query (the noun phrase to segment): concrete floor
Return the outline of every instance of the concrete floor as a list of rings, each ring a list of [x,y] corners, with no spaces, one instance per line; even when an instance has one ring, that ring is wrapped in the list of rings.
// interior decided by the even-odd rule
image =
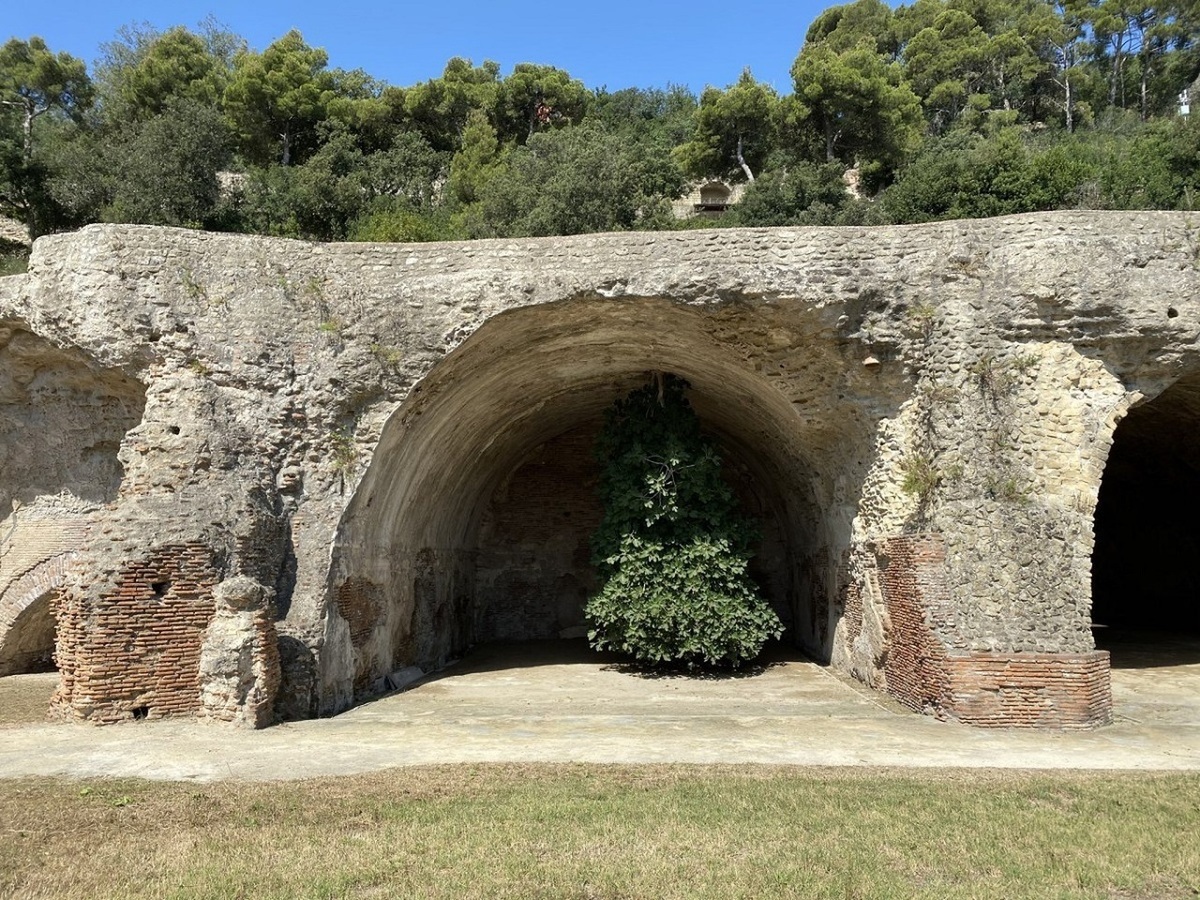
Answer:
[[[588,653],[581,643],[553,642],[488,646],[403,693],[367,703],[334,718],[282,725],[257,732],[186,722],[144,722],[108,727],[38,724],[0,727],[0,775],[135,776],[166,779],[287,779],[355,773],[405,765],[489,761],[575,761],[601,763],[711,763],[881,766],[1200,770],[1200,641],[1129,636],[1111,643],[1116,723],[1096,730],[1062,732],[973,729],[912,714],[810,662],[786,654],[756,673],[727,678],[645,677]]]

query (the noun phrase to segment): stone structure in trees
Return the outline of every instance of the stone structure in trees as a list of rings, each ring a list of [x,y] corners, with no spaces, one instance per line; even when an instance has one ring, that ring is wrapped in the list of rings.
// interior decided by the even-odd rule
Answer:
[[[37,241],[28,274],[0,279],[0,674],[45,664],[53,648],[62,677],[53,705],[62,715],[98,722],[185,714],[247,723],[338,712],[411,665],[430,670],[485,639],[577,636],[591,580],[586,539],[599,517],[590,447],[604,409],[655,370],[688,378],[694,407],[720,444],[742,505],[762,525],[755,574],[787,626],[786,641],[918,711],[983,725],[1093,725],[1111,717],[1107,654],[1093,644],[1092,621],[1197,628],[1195,503],[1200,497],[1200,229],[1188,214],[1085,212],[887,228],[734,230],[421,245],[327,245],[130,226],[98,226]]]

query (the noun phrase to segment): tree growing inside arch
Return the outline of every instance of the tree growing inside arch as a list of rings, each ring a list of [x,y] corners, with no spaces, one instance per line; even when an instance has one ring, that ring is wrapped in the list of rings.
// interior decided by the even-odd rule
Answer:
[[[599,487],[605,515],[592,540],[593,558],[603,585],[586,606],[591,646],[599,650],[616,650],[648,665],[682,665],[688,667],[735,667],[758,656],[767,640],[782,636],[782,624],[746,572],[755,529],[738,511],[733,493],[721,476],[721,459],[715,444],[702,433],[699,420],[686,398],[687,382],[677,376],[656,374],[652,382],[618,401],[610,411],[596,449],[603,468]]]

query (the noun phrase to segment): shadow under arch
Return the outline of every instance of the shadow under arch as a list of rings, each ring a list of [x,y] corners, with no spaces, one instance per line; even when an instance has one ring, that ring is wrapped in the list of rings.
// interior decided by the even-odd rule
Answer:
[[[743,472],[764,516],[776,524],[782,547],[770,574],[775,596],[770,599],[789,608],[793,641],[817,658],[829,658],[835,613],[828,597],[834,592],[839,552],[848,544],[852,514],[844,508],[832,513],[835,474],[865,471],[874,424],[848,401],[828,416],[800,416],[787,396],[728,337],[730,323],[712,313],[654,299],[575,299],[510,311],[494,317],[439,363],[384,426],[375,454],[343,517],[333,552],[330,601],[347,625],[335,639],[349,652],[354,672],[326,673],[325,684],[341,679],[340,699],[323,698],[323,705],[337,709],[375,678],[408,664],[437,667],[479,639],[479,532],[498,487],[543,447],[574,430],[592,428],[616,398],[643,384],[648,371],[669,371],[688,379],[689,397],[704,426],[718,440],[728,460]],[[817,345],[812,352],[827,355],[815,368],[842,366],[835,347]],[[336,661],[348,659],[346,652],[325,655]],[[734,313],[753,318],[754,308]]]
[[[57,628],[53,605],[55,596],[64,583],[66,569],[76,555],[68,552],[47,559],[32,568],[11,584],[0,598],[0,676],[56,671],[55,652]]]
[[[1094,545],[1092,561],[1092,620],[1098,647],[1111,651],[1113,668],[1133,668],[1200,662],[1200,407],[1200,372],[1182,377],[1156,397],[1132,407],[1116,428],[1101,482],[1094,520]]]

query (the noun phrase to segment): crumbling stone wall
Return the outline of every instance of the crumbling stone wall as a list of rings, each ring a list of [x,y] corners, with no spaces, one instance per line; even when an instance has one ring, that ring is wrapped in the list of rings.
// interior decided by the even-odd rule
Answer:
[[[0,488],[38,505],[78,482],[90,532],[61,589],[59,708],[90,720],[209,711],[259,724],[266,695],[280,717],[336,712],[406,665],[438,666],[483,637],[496,574],[520,571],[519,550],[479,565],[496,521],[496,489],[537,447],[553,447],[656,369],[688,377],[700,418],[757,485],[770,485],[770,517],[780,524],[772,576],[793,614],[795,642],[822,660],[923,710],[986,724],[1087,724],[1106,720],[1107,678],[1088,629],[1092,516],[1115,425],[1129,409],[1200,368],[1197,346],[1200,237],[1187,215],[1166,213],[1061,213],[883,229],[769,229],[402,246],[328,245],[131,226],[99,226],[37,242],[28,274],[0,280],[0,314],[55,372],[68,356],[93,376],[64,384],[47,407],[104,409],[77,433],[104,437],[73,449],[44,440],[52,476],[26,484],[20,466],[0,470]],[[176,606],[154,605],[153,583],[181,547],[204,561]],[[224,611],[242,624],[213,631],[219,585],[242,577],[254,583],[255,610]],[[6,394],[0,412],[32,435],[55,434],[41,403]],[[174,653],[117,641],[128,622],[160,622]],[[273,618],[280,685],[273,680],[266,620]],[[95,373],[120,388],[93,404]],[[176,673],[161,698],[153,692],[162,664]],[[929,650],[931,666],[902,663],[917,645]],[[1061,687],[1079,675],[1088,688],[1078,697]],[[107,653],[131,663],[120,677]]]
[[[67,565],[87,543],[93,516],[116,496],[122,473],[117,453],[125,433],[139,421],[144,405],[144,388],[126,374],[99,364],[77,348],[59,346],[34,332],[23,321],[0,316],[0,675],[45,669],[53,666],[54,626],[52,597],[66,580]]]

